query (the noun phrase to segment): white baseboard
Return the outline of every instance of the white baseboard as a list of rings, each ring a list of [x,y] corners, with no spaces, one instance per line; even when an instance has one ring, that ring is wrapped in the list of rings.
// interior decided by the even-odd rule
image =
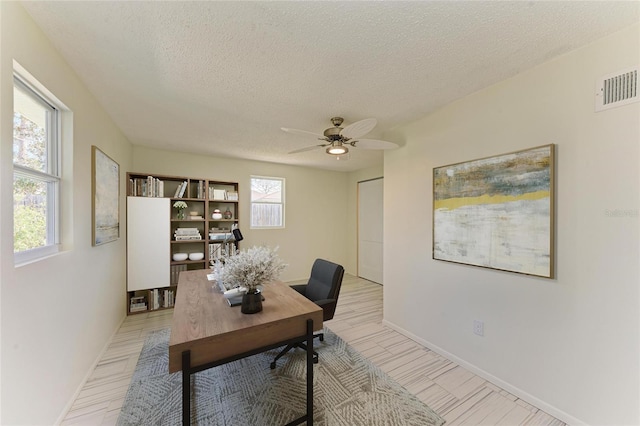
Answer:
[[[119,323],[106,343],[96,358],[80,383],[78,387],[70,399],[63,409],[60,415],[53,425],[59,426],[66,417],[72,406],[75,401],[98,364],[107,350],[110,344],[125,320],[127,316],[125,315]]]
[[[538,408],[564,422],[570,425],[581,426],[586,426],[586,423],[549,404],[489,373],[445,350],[384,319],[383,318],[382,323],[427,348],[441,355],[472,372],[478,376],[503,389],[530,404]]]

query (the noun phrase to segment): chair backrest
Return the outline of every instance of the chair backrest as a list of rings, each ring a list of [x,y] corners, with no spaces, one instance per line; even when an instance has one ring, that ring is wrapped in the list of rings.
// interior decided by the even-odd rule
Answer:
[[[313,301],[329,299],[335,299],[334,303],[323,306],[324,312],[324,321],[333,318],[339,294],[344,273],[344,269],[341,265],[322,259],[316,259],[312,267],[311,274],[305,290],[305,297]]]

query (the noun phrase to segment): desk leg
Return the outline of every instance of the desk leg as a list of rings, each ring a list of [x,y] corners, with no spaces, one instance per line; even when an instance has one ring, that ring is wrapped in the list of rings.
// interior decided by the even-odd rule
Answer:
[[[313,351],[313,320],[308,318],[307,323],[307,392],[307,405],[306,424],[309,426],[313,426],[313,372],[314,368],[313,359],[314,356]]]
[[[183,410],[182,421],[183,426],[187,426],[190,425],[190,379],[191,375],[190,368],[191,370],[190,361],[190,351],[188,350],[182,353],[182,406]]]

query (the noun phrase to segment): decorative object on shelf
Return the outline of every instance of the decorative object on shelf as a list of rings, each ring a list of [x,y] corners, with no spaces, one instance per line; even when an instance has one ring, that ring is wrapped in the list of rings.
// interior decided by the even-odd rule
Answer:
[[[188,254],[186,253],[174,253],[172,257],[174,261],[183,261],[187,260],[188,256]]]
[[[189,216],[189,219],[192,220],[204,220],[204,217],[200,215],[196,216]]]
[[[231,212],[229,208],[227,208],[223,215],[224,219],[232,219],[233,217],[233,213]]]
[[[92,245],[96,246],[117,240],[119,237],[119,187],[119,165],[96,146],[92,146]]]
[[[243,287],[247,289],[247,293],[243,296],[242,313],[256,313],[262,311],[262,298],[257,286],[265,285],[278,278],[279,274],[286,266],[277,255],[277,248],[273,249],[265,246],[255,246],[244,251],[240,251],[236,254],[225,259],[223,275],[223,279],[226,284],[233,286]]]
[[[212,219],[217,220],[223,219],[222,218],[223,216],[219,209],[214,209],[212,215]]]
[[[204,257],[204,253],[200,252],[198,253],[190,253],[188,257],[189,257],[190,260],[194,261],[198,261],[203,259]]]
[[[178,209],[177,219],[185,219],[185,217],[186,217],[184,212],[187,207],[188,207],[185,201],[176,201],[173,205],[174,208]]]
[[[189,219],[192,220],[202,220],[205,218],[201,215],[200,215],[198,211],[190,211],[189,214]]]
[[[554,144],[534,148],[486,158],[433,168],[433,258],[435,259],[549,278],[554,277]]]
[[[226,190],[222,189],[212,189],[212,193],[210,192],[211,193],[210,198],[214,199],[215,200],[226,200]]]

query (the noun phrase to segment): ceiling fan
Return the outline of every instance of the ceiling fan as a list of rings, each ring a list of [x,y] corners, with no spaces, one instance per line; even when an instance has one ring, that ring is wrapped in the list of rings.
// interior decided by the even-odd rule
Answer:
[[[334,127],[330,127],[324,131],[323,135],[307,131],[282,127],[281,129],[286,132],[302,136],[313,137],[326,143],[323,143],[299,149],[289,152],[289,154],[293,154],[320,148],[326,148],[326,153],[340,158],[349,152],[349,147],[368,149],[393,149],[398,147],[396,143],[381,140],[371,139],[363,139],[359,137],[370,132],[377,125],[377,120],[373,118],[364,119],[353,123],[343,128],[341,126],[343,122],[343,117],[332,117],[331,121]]]

